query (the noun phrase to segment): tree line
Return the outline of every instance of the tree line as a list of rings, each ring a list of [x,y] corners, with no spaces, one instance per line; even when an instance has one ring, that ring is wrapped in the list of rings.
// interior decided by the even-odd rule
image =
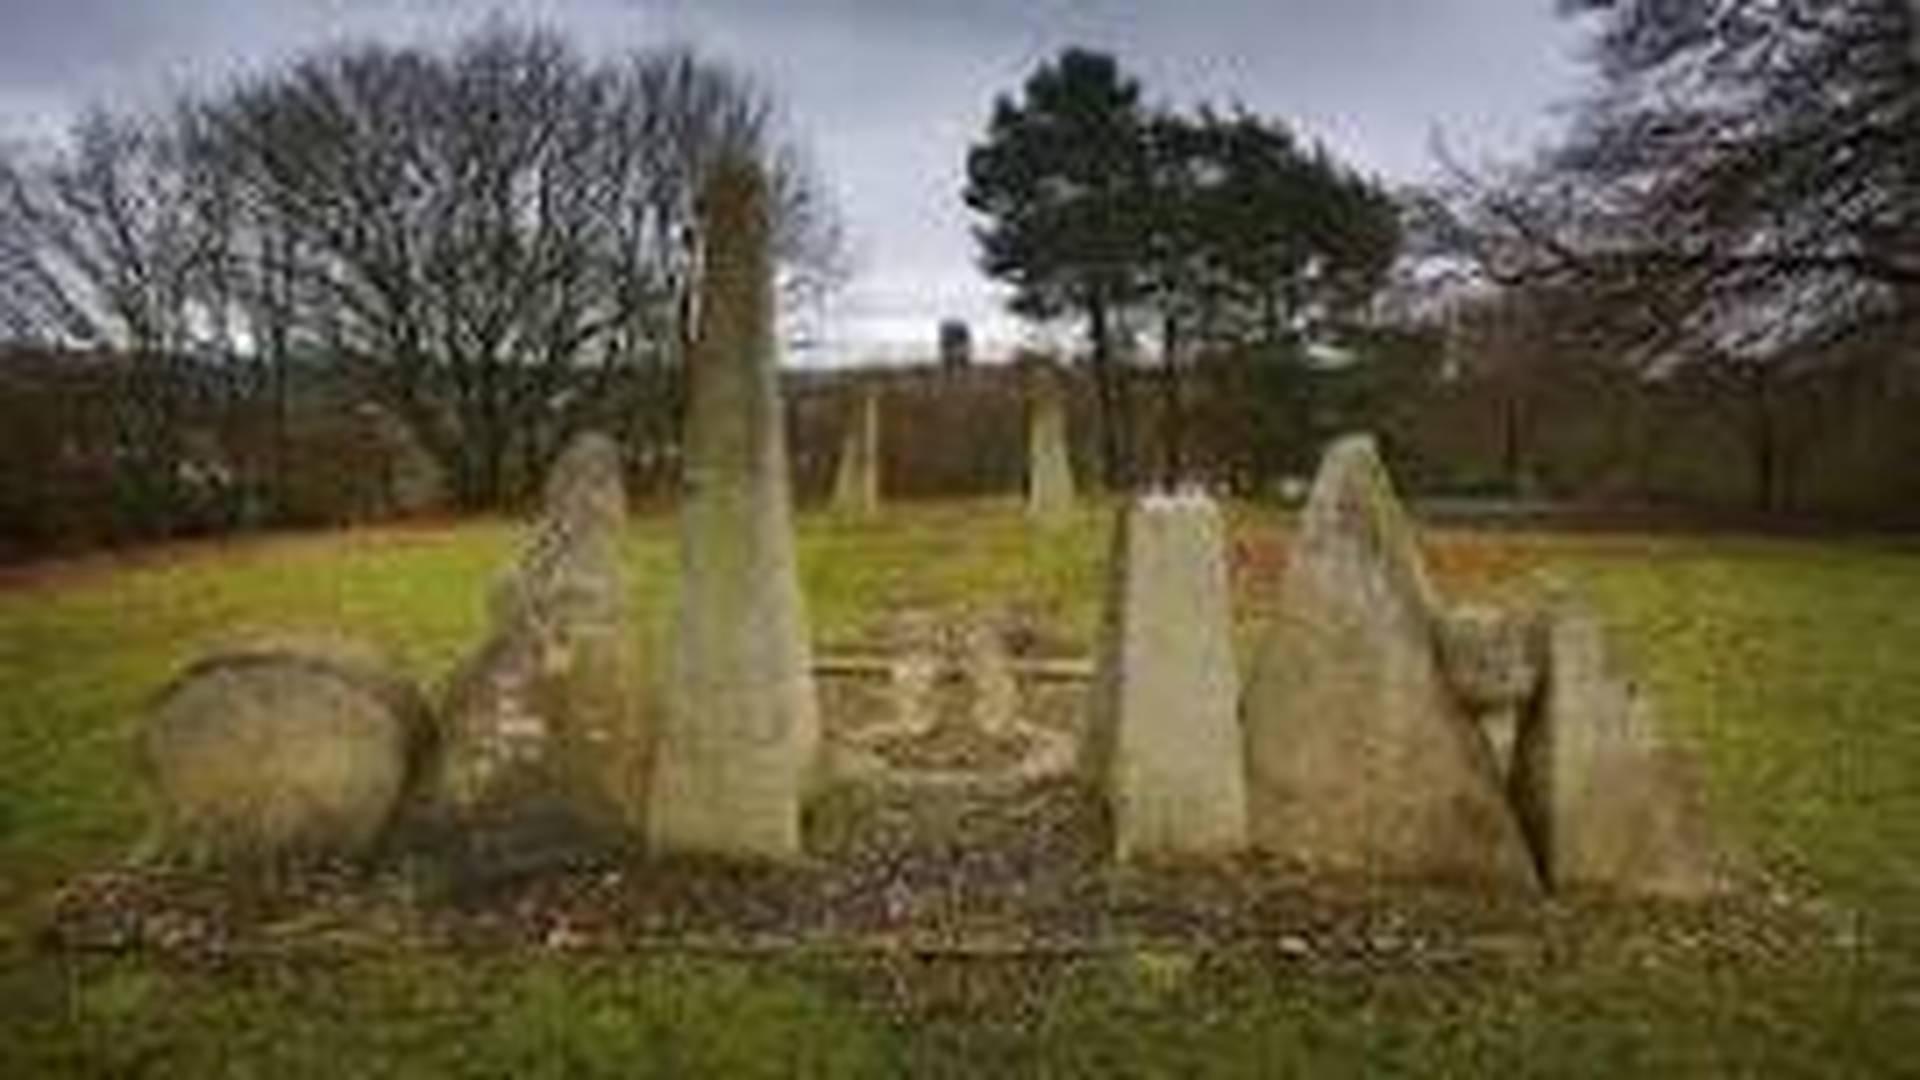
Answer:
[[[158,111],[89,111],[57,145],[11,147],[0,161],[0,334],[48,349],[102,351],[115,357],[104,447],[129,532],[167,533],[188,500],[188,417],[264,408],[281,419],[279,446],[233,479],[271,503],[286,462],[284,417],[300,372],[322,371],[391,414],[442,469],[460,508],[489,509],[518,498],[572,433],[591,422],[626,430],[633,445],[669,438],[677,411],[678,365],[699,248],[695,203],[705,168],[720,155],[746,155],[765,164],[775,196],[776,241],[783,285],[791,291],[824,287],[841,271],[836,216],[799,148],[781,135],[772,96],[743,75],[685,49],[646,50],[591,62],[558,34],[495,23],[441,51],[361,43],[316,51],[212,93],[184,96]]]
[[[1558,135],[1520,161],[1458,162],[1437,142],[1438,180],[1389,191],[1296,137],[1284,122],[1245,111],[1154,107],[1112,56],[1072,48],[1041,64],[1015,95],[1002,96],[969,156],[965,202],[978,214],[980,266],[1011,288],[1014,313],[1084,329],[1086,374],[1097,389],[1101,470],[1116,487],[1136,482],[1138,448],[1151,443],[1163,478],[1196,471],[1180,434],[1203,399],[1215,466],[1224,452],[1254,478],[1301,469],[1332,429],[1354,423],[1381,428],[1408,470],[1437,484],[1526,495],[1689,500],[1739,484],[1748,507],[1771,513],[1818,505],[1887,510],[1920,488],[1902,412],[1916,405],[1913,336],[1920,319],[1920,52],[1914,8],[1906,0],[1558,0],[1563,15],[1583,27],[1591,76]],[[1155,364],[1146,345],[1158,346],[1163,394],[1153,430],[1138,430],[1140,371]],[[1220,446],[1221,423],[1239,433]]]
[[[1780,511],[1847,485],[1862,505],[1920,504],[1920,430],[1905,420],[1920,397],[1912,340],[1920,307],[1920,65],[1906,0],[1560,0],[1587,29],[1593,80],[1560,136],[1521,162],[1457,163],[1441,147],[1439,183],[1391,191],[1274,119],[1241,107],[1158,105],[1112,55],[1068,48],[1001,97],[966,155],[965,203],[976,213],[981,268],[1009,287],[1014,312],[1085,332],[1074,384],[1084,389],[1093,464],[1113,488],[1198,475],[1252,494],[1308,469],[1320,440],[1346,426],[1377,428],[1400,473],[1432,487],[1645,498],[1696,490],[1695,474],[1739,472],[1750,505]],[[638,468],[673,471],[682,347],[699,248],[694,201],[706,163],[722,152],[756,156],[774,179],[781,282],[791,295],[828,286],[844,272],[833,206],[778,122],[773,97],[747,77],[683,48],[588,60],[559,36],[497,24],[441,50],[357,44],[319,51],[154,110],[91,111],[58,143],[0,151],[0,337],[34,346],[74,383],[107,388],[82,423],[14,385],[54,385],[34,364],[5,364],[0,428],[13,474],[78,450],[109,474],[126,535],[173,532],[208,484],[194,439],[212,430],[238,471],[218,483],[288,521],[310,453],[290,445],[290,413],[370,402],[438,465],[463,509],[512,503],[571,432],[589,424],[618,432]],[[964,331],[949,327],[942,349],[963,365]]]

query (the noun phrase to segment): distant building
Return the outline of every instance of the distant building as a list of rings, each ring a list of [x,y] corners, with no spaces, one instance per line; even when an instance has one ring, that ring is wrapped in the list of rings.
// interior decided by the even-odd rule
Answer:
[[[972,340],[969,325],[963,320],[950,318],[940,321],[938,333],[938,353],[942,369],[953,370],[969,367],[972,362]]]

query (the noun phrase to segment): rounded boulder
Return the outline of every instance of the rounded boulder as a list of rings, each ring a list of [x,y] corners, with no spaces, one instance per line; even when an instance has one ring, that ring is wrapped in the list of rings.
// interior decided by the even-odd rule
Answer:
[[[349,639],[277,636],[259,638],[215,651],[192,664],[153,699],[138,735],[137,754],[157,805],[156,842],[163,853],[197,862],[230,863],[366,855],[379,842],[408,788],[430,727],[426,705],[415,688],[382,660],[376,650]]]

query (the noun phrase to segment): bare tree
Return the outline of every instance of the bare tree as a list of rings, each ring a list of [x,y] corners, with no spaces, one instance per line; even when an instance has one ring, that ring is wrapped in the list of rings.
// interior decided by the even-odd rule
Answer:
[[[771,163],[782,205],[780,242],[795,281],[817,281],[831,260],[819,187],[776,139],[771,100],[734,74],[682,50],[635,55],[618,64],[590,65],[554,35],[496,25],[443,55],[363,45],[312,56],[215,104],[210,114],[261,231],[283,234],[286,246],[257,245],[257,278],[291,281],[295,332],[317,340],[414,431],[423,446],[446,466],[464,505],[490,506],[514,495],[579,424],[641,394],[658,404],[678,397],[673,376],[698,248],[692,202],[704,170],[720,151],[736,148]]]
[[[791,301],[816,296],[844,280],[844,247],[834,206],[797,147],[783,137],[771,95],[737,72],[682,49],[640,52],[607,62],[588,61],[561,36],[497,23],[443,51],[366,44],[317,51],[208,98],[181,101],[166,115],[89,114],[63,146],[0,153],[0,331],[12,338],[99,348],[125,358],[114,405],[115,452],[144,508],[176,506],[189,398],[218,398],[229,417],[267,402],[274,418],[272,466],[252,480],[285,491],[292,371],[329,371],[399,418],[448,475],[462,506],[491,507],[523,493],[570,434],[589,423],[622,429],[662,458],[676,441],[684,341],[702,244],[694,202],[709,166],[725,154],[762,161],[776,197],[776,242],[782,285]]]
[[[110,397],[111,454],[125,523],[135,531],[165,533],[174,528],[181,499],[185,412],[197,389],[193,359],[210,330],[202,293],[218,244],[217,230],[203,210],[204,195],[170,119],[94,111],[75,124],[66,153],[17,153],[0,165],[0,264],[0,310],[7,330],[25,339],[110,351],[115,388]]]
[[[1920,66],[1911,50],[1913,12],[1905,0],[1563,0],[1563,7],[1590,17],[1598,90],[1579,105],[1567,138],[1531,164],[1477,175],[1454,166],[1446,212],[1429,216],[1491,278],[1510,287],[1547,287],[1579,295],[1591,324],[1604,329],[1621,362],[1648,380],[1676,383],[1730,421],[1749,449],[1754,504],[1775,509],[1781,500],[1782,400],[1837,355],[1833,343],[1881,323],[1920,316],[1920,90]]]

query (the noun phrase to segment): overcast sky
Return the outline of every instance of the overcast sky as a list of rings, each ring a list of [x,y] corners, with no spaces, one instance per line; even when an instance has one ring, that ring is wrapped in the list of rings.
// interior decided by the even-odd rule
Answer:
[[[995,94],[1014,92],[1037,64],[1071,43],[1114,52],[1156,103],[1240,102],[1261,113],[1282,117],[1350,162],[1393,182],[1418,180],[1431,169],[1431,133],[1439,131],[1463,158],[1514,155],[1554,129],[1553,108],[1580,90],[1577,28],[1555,17],[1550,0],[688,0],[0,0],[0,136],[57,132],[76,109],[92,102],[135,104],[340,38],[440,41],[498,12],[569,32],[589,51],[686,42],[753,72],[782,98],[790,125],[808,146],[841,201],[852,237],[858,275],[829,311],[828,351],[836,362],[928,351],[940,316],[966,317],[988,349],[1019,339],[1021,328],[1001,313],[998,292],[975,268],[970,216],[960,200],[966,148],[982,131]]]

